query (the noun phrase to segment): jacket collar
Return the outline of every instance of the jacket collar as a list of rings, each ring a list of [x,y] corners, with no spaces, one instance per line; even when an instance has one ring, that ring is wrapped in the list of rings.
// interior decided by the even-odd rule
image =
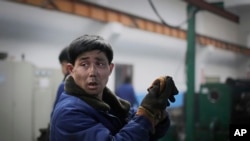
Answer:
[[[94,108],[94,109],[104,111],[110,111],[110,110],[117,116],[121,118],[127,117],[130,107],[130,103],[116,96],[109,88],[105,87],[103,91],[103,99],[101,100],[88,94],[81,88],[76,84],[72,76],[69,75],[66,79],[65,82],[65,91],[67,94],[75,96],[79,98]]]

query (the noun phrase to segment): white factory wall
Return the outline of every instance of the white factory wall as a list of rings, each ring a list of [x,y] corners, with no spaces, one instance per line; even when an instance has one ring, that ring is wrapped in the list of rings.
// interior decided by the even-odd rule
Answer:
[[[180,91],[186,91],[185,55],[187,46],[186,41],[150,32],[127,27],[117,23],[102,23],[86,18],[50,10],[0,0],[0,51],[8,53],[7,61],[22,62],[22,54],[24,54],[24,61],[29,62],[37,68],[44,68],[54,70],[60,74],[60,66],[58,60],[58,55],[62,48],[69,44],[72,40],[81,35],[89,33],[102,35],[111,42],[114,50],[114,63],[132,64],[134,69],[133,82],[135,89],[138,94],[145,94],[147,88],[156,77],[163,75],[168,75],[173,76],[177,86]],[[228,51],[217,49],[211,46],[205,47],[198,44],[196,46],[196,91],[199,91],[199,85],[204,82],[204,77],[216,77],[223,83],[228,77],[237,78],[245,78],[248,71],[250,62],[248,57]],[[245,44],[239,41],[239,34],[243,35],[239,30],[239,25],[226,20],[205,11],[202,11],[197,14],[196,21],[196,28],[197,32],[212,37],[235,43]],[[186,18],[186,4],[182,1],[169,1],[159,0],[155,3],[164,16],[165,20],[174,25],[183,22]],[[144,0],[140,6],[141,8],[134,8],[125,3],[121,6],[117,6],[121,2],[108,3],[110,1],[106,0],[105,1],[110,5],[123,11],[157,21],[158,19]],[[34,134],[33,139],[40,133],[36,129],[42,128],[42,124],[49,122],[48,118],[38,118],[39,112],[33,116],[35,124],[32,128]],[[47,90],[51,93],[48,95],[53,97],[55,93],[55,83],[60,82],[62,76],[58,75],[53,85],[53,90]],[[110,78],[108,85],[111,89],[114,89],[114,72]],[[47,101],[44,98],[45,105],[52,105],[52,100]],[[26,126],[22,128],[27,131],[30,131],[30,126]],[[35,99],[41,97],[40,93],[36,93]],[[46,107],[45,111],[49,113],[51,109]],[[182,28],[186,28],[185,23]],[[246,39],[249,41],[249,35]],[[20,95],[14,95],[18,98]],[[28,113],[35,111],[26,111]],[[41,104],[40,108],[44,109]],[[4,82],[0,81],[2,85]]]

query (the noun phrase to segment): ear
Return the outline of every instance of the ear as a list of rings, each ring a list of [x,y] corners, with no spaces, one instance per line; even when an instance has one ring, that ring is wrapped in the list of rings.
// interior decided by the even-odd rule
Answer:
[[[110,69],[110,75],[112,73],[114,66],[114,64],[112,63],[109,65]]]
[[[72,73],[74,67],[71,63],[67,63],[67,69],[69,73]]]

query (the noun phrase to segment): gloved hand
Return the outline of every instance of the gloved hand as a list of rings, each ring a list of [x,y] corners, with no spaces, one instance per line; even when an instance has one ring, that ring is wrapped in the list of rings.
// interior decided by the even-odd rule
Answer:
[[[155,90],[153,90],[154,87],[158,85],[159,85],[159,91],[160,92],[156,93],[157,97],[161,98],[161,99],[163,103],[165,99],[167,102],[167,106],[171,105],[170,104],[170,102],[175,102],[175,98],[174,96],[178,94],[178,91],[172,78],[173,77],[167,76],[162,76],[153,81],[152,85],[148,88],[149,93],[151,90],[152,92],[153,94]],[[164,110],[166,108],[165,106]]]
[[[140,107],[138,108],[137,115],[143,115],[150,119],[154,127],[156,125],[162,120],[166,117],[164,113],[165,110],[167,106],[171,105],[170,104],[168,100],[170,100],[170,102],[175,102],[175,100],[174,96],[178,94],[178,91],[171,76],[163,76],[158,78],[157,78],[148,89],[148,93],[144,98],[141,103]]]

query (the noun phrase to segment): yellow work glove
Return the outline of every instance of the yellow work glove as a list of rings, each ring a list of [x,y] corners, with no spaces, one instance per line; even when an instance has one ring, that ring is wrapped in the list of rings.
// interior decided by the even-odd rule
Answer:
[[[153,81],[152,85],[148,88],[148,93],[144,98],[141,103],[141,104],[138,109],[137,114],[138,115],[143,115],[150,119],[154,127],[156,125],[167,116],[165,116],[165,111],[166,107],[170,105],[169,101],[171,102],[175,102],[175,100],[174,96],[178,94],[178,91],[172,78],[173,77],[167,76],[162,76]]]

